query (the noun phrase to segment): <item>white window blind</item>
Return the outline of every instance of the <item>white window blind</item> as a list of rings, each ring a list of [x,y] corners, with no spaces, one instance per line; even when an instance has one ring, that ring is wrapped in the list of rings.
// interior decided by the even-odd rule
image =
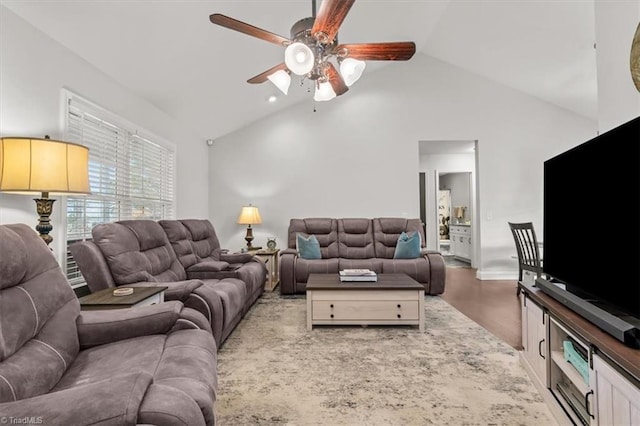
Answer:
[[[132,219],[148,219],[157,220],[174,218],[175,149],[164,144],[136,129],[134,125],[75,96],[69,96],[67,100],[66,123],[66,139],[89,147],[89,178],[91,195],[67,198],[67,248],[66,265],[67,277],[73,287],[82,284],[84,280],[68,248],[73,243],[91,238],[91,228],[101,223]]]

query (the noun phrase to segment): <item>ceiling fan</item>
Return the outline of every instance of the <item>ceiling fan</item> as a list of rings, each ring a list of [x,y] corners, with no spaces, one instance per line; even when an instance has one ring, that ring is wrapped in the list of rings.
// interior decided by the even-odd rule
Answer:
[[[286,47],[283,62],[247,80],[248,83],[257,84],[270,80],[286,95],[291,81],[291,73],[313,80],[316,88],[314,97],[315,101],[325,101],[344,94],[349,88],[362,74],[366,65],[365,60],[387,61],[408,60],[415,54],[415,42],[394,42],[347,44],[339,44],[337,36],[339,27],[356,0],[323,0],[316,15],[316,1],[312,0],[312,17],[303,18],[292,25],[290,32],[290,39],[221,14],[210,14],[210,21],[215,24],[276,44]],[[339,64],[340,72],[335,68],[332,58]]]

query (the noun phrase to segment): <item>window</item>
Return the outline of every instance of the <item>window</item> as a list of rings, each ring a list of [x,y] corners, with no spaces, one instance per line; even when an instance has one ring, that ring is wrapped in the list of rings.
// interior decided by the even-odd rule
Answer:
[[[89,147],[89,178],[91,194],[87,196],[67,198],[67,227],[66,236],[67,246],[66,267],[67,277],[74,288],[85,281],[68,249],[70,244],[91,238],[91,229],[98,224],[130,219],[148,219],[157,220],[174,218],[175,147],[138,129],[130,123],[70,93],[67,97],[66,126],[66,140]]]

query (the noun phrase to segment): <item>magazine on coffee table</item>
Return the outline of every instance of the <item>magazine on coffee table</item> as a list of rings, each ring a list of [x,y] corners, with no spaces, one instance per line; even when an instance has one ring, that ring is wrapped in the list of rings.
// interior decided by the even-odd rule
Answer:
[[[345,282],[361,281],[366,282],[377,282],[377,275],[375,272],[368,269],[346,269],[339,271],[340,281]]]

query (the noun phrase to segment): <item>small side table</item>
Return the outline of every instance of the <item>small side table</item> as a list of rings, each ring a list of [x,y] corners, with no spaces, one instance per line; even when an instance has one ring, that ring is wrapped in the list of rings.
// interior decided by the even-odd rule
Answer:
[[[169,287],[163,286],[157,286],[153,287],[131,287],[135,290],[131,295],[121,296],[113,296],[113,290],[118,287],[104,289],[94,293],[79,298],[81,310],[97,310],[120,309],[143,306],[152,305],[164,302],[164,291]]]
[[[260,257],[265,263],[267,267],[267,276],[264,287],[265,291],[273,291],[278,284],[280,280],[279,275],[279,249],[271,250],[265,250],[267,249],[254,252],[256,256]]]

